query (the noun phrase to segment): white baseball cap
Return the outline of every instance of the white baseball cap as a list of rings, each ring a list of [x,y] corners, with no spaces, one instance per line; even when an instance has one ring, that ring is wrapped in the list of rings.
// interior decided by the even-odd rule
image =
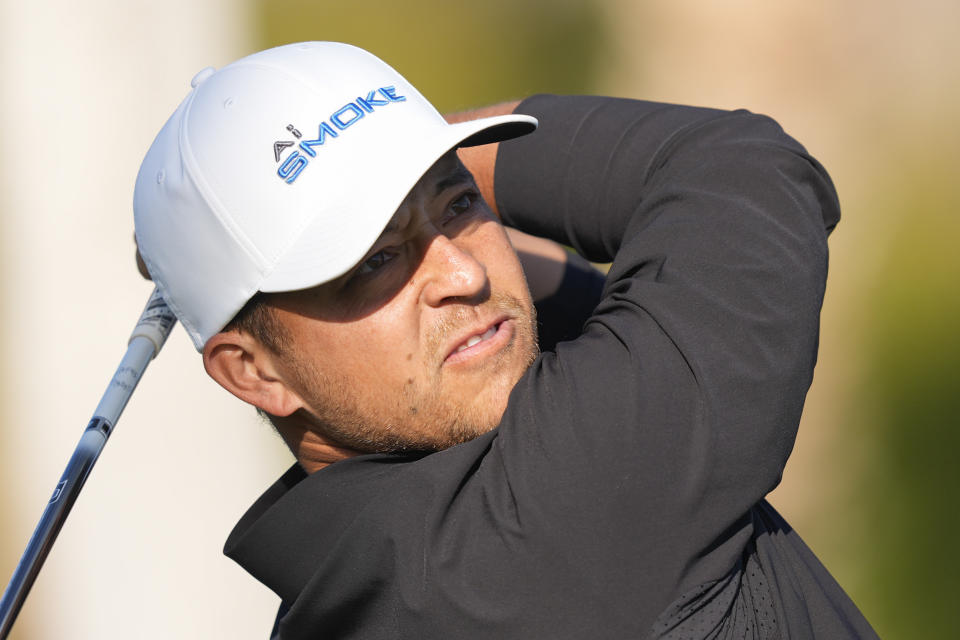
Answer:
[[[206,68],[193,78],[192,89],[157,136],[140,167],[133,197],[138,248],[156,285],[199,349],[229,322],[255,293],[297,290],[321,284],[342,275],[364,257],[415,183],[441,156],[454,147],[478,145],[512,138],[534,131],[538,122],[530,116],[506,115],[449,125],[434,107],[395,70],[370,53],[350,45],[327,42],[291,44],[254,54],[216,71]]]

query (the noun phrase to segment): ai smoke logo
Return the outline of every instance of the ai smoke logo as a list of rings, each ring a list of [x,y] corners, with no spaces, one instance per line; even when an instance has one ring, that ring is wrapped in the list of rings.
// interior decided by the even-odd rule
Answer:
[[[336,110],[325,120],[319,122],[317,137],[313,139],[303,139],[303,134],[292,124],[287,124],[286,129],[295,139],[291,140],[280,140],[273,143],[274,160],[279,164],[276,174],[287,183],[292,184],[309,164],[311,158],[316,158],[319,147],[337,138],[345,131],[369,115],[376,113],[376,109],[394,103],[406,101],[406,97],[397,95],[394,85],[369,91],[365,98],[359,97]],[[285,151],[292,147],[296,148],[284,158]]]

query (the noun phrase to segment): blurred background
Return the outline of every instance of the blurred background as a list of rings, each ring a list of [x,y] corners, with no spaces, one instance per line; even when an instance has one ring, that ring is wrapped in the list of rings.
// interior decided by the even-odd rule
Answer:
[[[959,468],[953,459],[960,440],[959,258],[960,154],[960,4],[951,0],[876,2],[857,0],[706,1],[546,0],[310,2],[303,0],[36,1],[0,0],[0,520],[0,578],[5,584],[119,358],[151,287],[134,271],[131,202],[136,170],[155,133],[187,92],[192,74],[263,48],[299,40],[342,40],[367,48],[397,67],[442,110],[454,110],[540,92],[589,92],[763,112],[774,117],[829,169],[840,192],[845,217],[831,239],[831,270],[823,315],[820,359],[793,456],[772,501],[837,577],[884,638],[957,638]],[[278,438],[248,409],[207,380],[185,333],[178,327],[137,391],[67,522],[19,618],[12,638],[266,638],[278,599],[220,554],[227,533],[252,500],[292,462]]]

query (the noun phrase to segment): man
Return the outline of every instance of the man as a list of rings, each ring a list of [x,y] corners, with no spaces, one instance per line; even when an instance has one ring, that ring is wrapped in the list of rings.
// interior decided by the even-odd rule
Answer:
[[[874,637],[872,630],[837,584],[763,497],[776,485],[789,454],[814,366],[827,257],[826,235],[840,217],[835,192],[824,170],[771,120],[750,114],[610,99],[541,96],[491,109],[491,117],[448,125],[400,75],[366,52],[333,43],[306,43],[265,51],[194,79],[192,91],[158,136],[139,171],[135,199],[137,238],[146,266],[202,354],[207,372],[230,392],[267,413],[298,462],[260,498],[233,530],[225,551],[283,599],[275,630],[279,638],[811,638]],[[576,338],[537,348],[534,304],[506,232],[481,194],[509,226],[570,246],[590,260],[613,263],[600,292],[553,247],[535,242],[536,283],[548,294],[583,290],[587,304],[548,309],[541,323],[565,338],[571,323],[583,328]]]

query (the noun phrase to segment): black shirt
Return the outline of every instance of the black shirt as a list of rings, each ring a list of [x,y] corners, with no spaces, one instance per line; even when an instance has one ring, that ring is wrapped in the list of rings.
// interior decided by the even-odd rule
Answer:
[[[613,261],[599,301],[578,337],[542,354],[516,385],[499,428],[468,443],[429,455],[369,455],[341,461],[308,476],[296,465],[251,508],[230,536],[225,551],[282,598],[284,614],[279,626],[280,638],[826,638],[875,637],[870,627],[816,558],[764,498],[777,484],[793,443],[816,358],[820,312],[827,268],[826,236],[840,218],[836,194],[824,169],[770,119],[757,115],[615,99],[536,96],[517,108],[541,119],[538,133],[500,145],[495,178],[499,208],[507,224],[572,246],[591,261]]]

